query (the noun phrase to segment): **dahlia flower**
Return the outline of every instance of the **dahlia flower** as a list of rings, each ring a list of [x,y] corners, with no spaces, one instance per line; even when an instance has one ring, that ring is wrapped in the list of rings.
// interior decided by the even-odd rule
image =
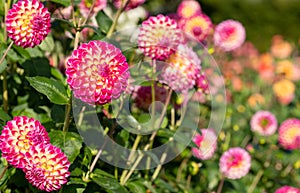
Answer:
[[[300,189],[294,187],[288,186],[284,186],[280,188],[275,191],[274,193],[300,193]]]
[[[206,77],[204,73],[201,73],[199,76],[198,78],[197,76],[196,85],[199,91],[203,93],[207,93],[209,88],[209,84]]]
[[[251,128],[251,130],[258,133],[263,136],[267,136],[271,135],[275,133],[277,128],[277,120],[276,118],[271,112],[267,111],[257,111],[252,117],[250,122]]]
[[[181,2],[178,7],[177,12],[178,15],[183,18],[189,18],[197,14],[201,13],[201,7],[199,3],[197,1],[193,0],[185,0]]]
[[[150,104],[152,104],[152,87],[150,86],[141,86],[133,93],[133,97],[135,104],[136,102],[137,107],[148,111]],[[165,103],[165,100],[167,96],[167,90],[162,86],[155,84],[154,87],[155,97],[155,101],[159,101],[163,103]]]
[[[138,44],[139,48],[145,55],[154,59],[163,60],[169,57],[176,50],[178,45],[184,42],[183,34],[177,25],[176,21],[166,16],[160,14],[156,16],[152,16],[142,23],[138,37]]]
[[[22,0],[24,1],[19,1],[15,4],[12,7],[8,12],[6,19],[6,24],[7,34],[14,42],[18,46],[25,48],[30,47],[34,47],[40,44],[46,37],[50,31],[51,24],[50,21],[50,14],[47,8],[45,8],[43,4],[37,0]]]
[[[70,174],[68,170],[70,165],[68,159],[64,153],[57,147],[50,144],[40,144],[36,146],[32,146],[26,154],[26,156],[28,163],[23,170],[25,173],[25,178],[34,186],[41,190],[49,192],[60,189],[62,185],[67,182],[67,178]]]
[[[213,38],[214,40],[215,45],[219,47],[223,50],[226,51],[230,51],[235,49],[239,47],[244,43],[246,35],[245,29],[243,25],[239,22],[234,20],[225,20],[216,26]]]
[[[281,75],[285,78],[291,80],[293,80],[295,76],[296,75],[294,75],[296,71],[293,64],[290,60],[281,60],[276,63],[276,73]]]
[[[247,104],[248,103],[250,107],[255,107],[259,105],[263,105],[265,104],[265,100],[264,96],[258,93],[254,93],[256,94],[252,94],[247,100]]]
[[[0,136],[0,150],[2,151],[2,155],[9,163],[17,168],[23,168],[26,163],[26,156],[23,155],[29,151],[30,147],[35,146],[39,144],[49,144],[50,140],[45,128],[41,124],[39,121],[34,119],[23,116],[17,116],[12,120],[7,122],[7,123],[3,128],[2,133]]]
[[[194,136],[193,141],[198,147],[199,148],[192,148],[192,154],[196,157],[203,160],[207,160],[211,158],[216,150],[217,146],[217,137],[213,129],[201,129],[201,134],[198,134],[198,133]]]
[[[286,120],[282,123],[281,124],[279,128],[279,142],[284,149],[292,150],[295,149],[300,148],[300,120],[295,118],[291,118]]]
[[[178,50],[166,60],[167,65],[165,67],[162,71],[161,76],[161,82],[166,84],[171,88],[177,92],[185,92],[192,88],[196,83],[197,78],[200,74],[201,67],[200,64],[201,62],[196,53],[190,48],[186,45],[182,45],[178,46]]]
[[[72,90],[73,90],[74,96],[89,104],[99,104],[101,105],[109,102],[113,99],[118,98],[127,86],[127,81],[129,77],[128,65],[125,58],[120,49],[111,44],[101,41],[95,40],[88,43],[81,44],[72,54],[70,58],[68,59],[66,67],[67,82]]]
[[[234,147],[223,153],[220,159],[219,165],[221,173],[226,177],[230,179],[238,179],[245,176],[249,171],[251,166],[251,158],[249,154],[246,150],[243,149],[238,147]]]
[[[206,15],[202,13],[198,13],[200,14],[197,14],[192,17],[185,19],[184,18],[179,21],[180,26],[185,33],[195,39],[199,41],[203,41],[212,31],[212,23],[210,18]]]
[[[273,91],[275,95],[278,99],[280,103],[286,105],[288,104],[294,99],[295,95],[295,86],[293,82],[287,79],[283,79],[278,81],[273,84]]]
[[[127,11],[135,8],[141,5],[146,1],[144,0],[127,0],[129,1],[127,5],[126,6],[125,11]],[[119,9],[122,5],[122,0],[113,0],[113,3],[115,7]]]
[[[292,45],[288,42],[284,40],[282,36],[278,35],[276,35],[272,38],[271,53],[275,58],[284,59],[290,57],[292,53],[293,49]]]
[[[78,6],[81,14],[85,17],[88,17],[88,14],[93,3],[93,0],[81,0],[81,1]],[[91,15],[96,14],[107,6],[107,0],[95,0],[95,3],[93,8],[91,12]]]

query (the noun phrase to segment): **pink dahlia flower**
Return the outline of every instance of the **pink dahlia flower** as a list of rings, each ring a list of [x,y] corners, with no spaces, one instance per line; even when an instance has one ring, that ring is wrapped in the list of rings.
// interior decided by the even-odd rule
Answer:
[[[128,2],[125,9],[127,11],[135,8],[141,5],[146,1],[144,0],[128,0]],[[115,7],[119,9],[122,5],[122,0],[113,0],[113,3]],[[124,4],[123,6],[125,6]]]
[[[19,1],[15,4],[12,7],[8,12],[6,19],[6,24],[7,34],[14,42],[18,46],[25,48],[30,47],[34,47],[40,44],[46,37],[50,31],[51,26],[50,15],[47,8],[45,8],[43,4],[37,0],[22,0],[24,1]]]
[[[274,193],[300,193],[300,189],[294,187],[288,186],[284,186],[280,188],[275,191]]]
[[[138,37],[138,44],[139,48],[145,55],[154,59],[163,60],[169,57],[176,50],[178,45],[184,42],[183,34],[177,25],[176,21],[166,16],[160,14],[160,15],[156,16],[152,16],[142,23]]]
[[[206,15],[201,13],[201,14],[194,15],[193,17],[186,19],[181,19],[179,22],[181,27],[185,33],[186,33],[193,38],[199,41],[203,41],[212,31],[212,23],[210,18]]]
[[[170,56],[166,61],[167,65],[166,66],[162,71],[161,76],[161,82],[166,84],[171,88],[177,92],[185,92],[192,88],[193,88],[196,83],[197,78],[200,74],[201,66],[200,67],[201,62],[196,53],[190,48],[186,45],[180,45],[175,53]]]
[[[201,134],[198,134],[198,133],[194,136],[193,141],[198,147],[199,148],[192,148],[192,152],[194,156],[198,158],[203,160],[207,160],[211,158],[214,154],[216,150],[217,146],[217,137],[213,129],[201,129]]]
[[[241,148],[237,147],[233,148],[230,148],[228,151],[224,152],[220,159],[219,165],[221,173],[226,177],[230,179],[238,179],[245,176],[249,171],[251,166],[251,158],[248,152],[245,150]]]
[[[36,146],[32,146],[26,154],[26,156],[28,163],[23,170],[25,173],[25,178],[33,185],[39,189],[49,192],[60,189],[62,185],[67,182],[67,178],[70,174],[68,170],[70,165],[68,159],[64,153],[57,147],[50,144],[44,145],[46,144],[40,144]]]
[[[279,130],[279,142],[284,149],[286,149],[290,150],[300,148],[300,120],[295,118],[291,118],[286,120],[280,125]]]
[[[185,0],[181,2],[178,7],[177,12],[178,15],[183,18],[189,18],[197,14],[201,13],[201,7],[199,3],[197,1],[193,0]]]
[[[26,163],[27,158],[23,155],[29,151],[30,147],[35,146],[39,144],[49,144],[50,140],[47,133],[45,128],[41,124],[40,122],[34,119],[23,116],[19,116],[8,122],[3,128],[2,133],[0,136],[0,150],[2,151],[2,155],[8,162],[10,164],[18,168],[23,168]]]
[[[204,93],[208,93],[209,89],[209,84],[207,79],[204,73],[202,73],[198,76],[200,77],[197,77],[196,84],[197,87],[199,92]]]
[[[81,1],[78,6],[81,14],[85,17],[88,17],[88,14],[93,3],[93,0],[81,0]],[[96,14],[107,6],[107,0],[95,0],[95,3],[93,8],[91,12],[91,15]]]
[[[269,136],[275,133],[277,129],[277,120],[276,118],[271,112],[267,111],[257,111],[252,117],[250,122],[251,128],[251,130],[258,133],[263,136]]]
[[[239,22],[234,20],[225,20],[216,26],[214,34],[214,42],[217,47],[219,47],[225,51],[230,51],[235,49],[239,47],[244,43],[246,35],[245,29],[243,25]]]
[[[111,44],[101,41],[95,40],[88,43],[81,44],[72,54],[70,58],[68,59],[66,69],[67,81],[73,91],[75,97],[80,99],[83,101],[92,105],[97,104],[101,105],[109,102],[113,99],[117,99],[126,88],[129,76],[128,65],[125,58],[120,49]]]

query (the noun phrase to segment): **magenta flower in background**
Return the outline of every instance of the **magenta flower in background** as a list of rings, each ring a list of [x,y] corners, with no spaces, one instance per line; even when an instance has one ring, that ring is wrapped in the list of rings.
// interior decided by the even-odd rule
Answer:
[[[295,149],[300,148],[300,120],[295,118],[291,118],[286,120],[282,123],[281,124],[279,128],[279,142],[284,149],[292,150]]]
[[[152,16],[142,23],[138,37],[138,43],[139,49],[143,52],[145,56],[151,57],[152,59],[163,60],[168,58],[176,50],[178,45],[184,42],[183,34],[177,25],[176,21],[166,16],[160,14],[156,16]]]
[[[199,148],[192,148],[192,155],[196,157],[203,160],[207,160],[211,158],[214,154],[216,150],[217,146],[217,137],[213,129],[201,129],[201,134],[198,133],[194,136],[193,141],[198,147]]]
[[[93,0],[81,0],[81,1],[78,6],[81,14],[85,17],[88,17],[88,14],[93,3]],[[94,7],[91,12],[91,16],[95,14],[96,14],[107,6],[107,0],[95,0],[95,4]]]
[[[39,121],[34,119],[23,116],[19,116],[8,122],[3,128],[2,133],[0,136],[0,150],[2,151],[2,155],[8,162],[10,164],[17,168],[22,168],[26,165],[27,159],[25,155],[29,150],[31,146],[36,146],[39,144],[49,144],[50,140],[45,128],[41,124]]]
[[[257,111],[252,117],[250,123],[252,132],[256,132],[263,136],[269,136],[275,133],[277,129],[277,120],[276,118],[271,112],[267,111]]]
[[[212,23],[210,18],[206,15],[202,13],[198,14],[193,16],[193,17],[185,19],[181,19],[179,22],[180,26],[185,33],[189,36],[199,41],[203,41],[212,31]]]
[[[118,98],[127,87],[129,75],[128,66],[125,56],[122,53],[120,49],[111,44],[101,41],[95,40],[88,43],[81,44],[72,54],[72,56],[68,59],[66,68],[67,82],[73,91],[75,97],[80,99],[85,102],[91,104],[102,105],[107,103],[114,99]]]
[[[196,82],[196,86],[197,86],[199,92],[207,94],[209,90],[209,84],[207,79],[204,73],[201,73],[197,78]]]
[[[220,159],[219,165],[220,169],[220,172],[226,177],[230,179],[238,179],[245,176],[249,172],[251,165],[251,158],[249,154],[246,150],[243,149],[238,147],[234,147],[223,153]]]
[[[14,42],[18,46],[25,48],[30,47],[32,48],[40,44],[46,37],[50,31],[51,26],[50,15],[47,8],[45,8],[43,4],[37,0],[26,0],[22,1],[19,1],[15,4],[12,7],[8,12],[6,19],[6,24],[7,34]]]
[[[129,1],[127,5],[126,6],[125,10],[127,11],[135,8],[141,5],[146,1],[144,0],[127,0]],[[115,7],[119,9],[122,5],[122,0],[113,0],[113,3]]]
[[[163,70],[162,70],[160,82],[167,84],[168,86],[177,92],[186,92],[190,89],[193,88],[196,83],[197,78],[200,74],[201,66],[200,67],[201,62],[196,53],[190,48],[186,45],[179,45],[177,51],[169,57],[166,61],[167,64]]]
[[[244,43],[246,35],[245,29],[243,25],[239,22],[234,20],[225,20],[216,26],[213,38],[214,40],[214,44],[221,49],[225,51],[230,51],[234,50],[239,47]]]
[[[294,187],[288,186],[284,186],[280,188],[275,191],[274,193],[300,193],[300,189]]]
[[[40,144],[36,146],[32,146],[26,154],[26,159],[28,160],[28,164],[26,166],[23,170],[25,173],[25,178],[34,186],[41,190],[49,192],[60,189],[62,185],[67,182],[67,178],[71,173],[68,171],[70,164],[65,154],[57,147],[50,144]]]
[[[197,14],[200,14],[201,12],[201,7],[199,3],[197,1],[193,0],[183,0],[179,5],[177,10],[177,14],[182,18],[184,18],[186,19],[191,17]]]
[[[152,87],[150,86],[140,86],[133,94],[132,99],[133,97],[134,102],[138,108],[140,108],[144,110],[149,110],[150,103],[151,105],[152,103]],[[167,91],[165,87],[157,84],[154,85],[155,93],[155,101],[160,101],[161,103],[165,103],[165,100],[167,96]]]

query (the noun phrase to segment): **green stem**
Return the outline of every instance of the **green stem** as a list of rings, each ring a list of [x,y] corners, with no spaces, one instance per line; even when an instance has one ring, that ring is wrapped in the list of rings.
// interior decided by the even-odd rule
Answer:
[[[9,166],[8,165],[6,166],[5,167],[2,172],[0,176],[0,181],[2,179],[6,172]]]
[[[262,169],[260,170],[259,171],[255,177],[250,187],[247,192],[248,193],[252,193],[256,187],[257,185],[257,184],[261,178],[263,174],[264,171]]]
[[[126,6],[129,1],[130,0],[122,0],[122,4],[118,10],[111,26],[106,36],[106,37],[110,38],[112,35],[117,25],[119,18],[121,14],[124,10]]]
[[[63,131],[65,133],[67,132],[70,124],[70,120],[71,120],[70,116],[72,105],[72,93],[69,99],[67,106],[66,104],[65,117]]]
[[[223,175],[222,178],[219,184],[217,191],[217,193],[221,193],[224,183],[225,178],[224,177]]]
[[[162,167],[163,163],[165,160],[167,156],[167,154],[165,151],[162,155],[161,160],[160,158],[160,163],[156,168],[151,179],[152,182],[156,179]]]
[[[0,65],[1,65],[5,58],[8,52],[11,48],[14,42],[11,42],[8,47],[5,51],[3,55],[0,60]]]

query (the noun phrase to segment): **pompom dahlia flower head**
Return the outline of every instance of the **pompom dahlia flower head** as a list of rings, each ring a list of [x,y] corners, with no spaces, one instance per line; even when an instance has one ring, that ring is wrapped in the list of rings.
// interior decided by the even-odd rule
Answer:
[[[10,164],[17,168],[23,168],[26,164],[26,158],[25,154],[29,151],[30,147],[35,146],[39,144],[50,144],[50,139],[46,130],[41,124],[40,122],[34,119],[23,116],[19,116],[8,122],[3,128],[2,133],[0,136],[0,150],[2,151],[2,155],[8,162]]]
[[[51,25],[50,14],[43,4],[37,0],[22,0],[24,1],[19,1],[15,4],[12,7],[8,12],[6,19],[6,24],[7,34],[14,42],[18,46],[25,48],[30,47],[32,48],[40,44],[46,37],[50,31]]]
[[[300,193],[300,189],[294,187],[288,186],[284,186],[280,188],[275,191],[274,193]]]
[[[296,88],[294,83],[290,80],[286,79],[283,79],[278,81],[273,84],[273,91],[278,100],[281,104],[286,105],[292,102],[295,97],[295,92]]]
[[[78,6],[81,14],[85,17],[88,17],[89,12],[91,7],[92,7],[93,1],[94,0],[81,0],[81,1]],[[95,14],[96,14],[107,6],[107,0],[95,0],[95,3],[90,16],[94,15]]]
[[[202,13],[198,13],[200,14],[197,14],[192,17],[186,19],[182,18],[179,22],[179,24],[182,30],[186,33],[187,37],[190,37],[191,39],[195,39],[199,41],[200,42],[204,41],[207,36],[212,32],[213,28],[211,20],[208,16]]]
[[[279,130],[279,142],[284,149],[291,150],[295,149],[300,148],[300,120],[295,118],[291,118],[286,120],[280,125]]]
[[[166,66],[163,68],[160,79],[160,82],[166,84],[175,91],[185,93],[190,89],[194,87],[197,79],[200,75],[201,65],[200,67],[201,62],[196,53],[190,48],[186,45],[179,45],[177,51],[169,57],[166,61]]]
[[[245,28],[244,27],[240,22],[233,20],[225,20],[216,26],[213,38],[214,40],[214,44],[221,49],[225,51],[230,51],[234,50],[239,47],[244,43],[246,36]]]
[[[39,189],[49,192],[60,189],[62,185],[67,182],[67,178],[70,174],[69,170],[70,163],[64,153],[57,147],[50,144],[40,144],[36,146],[32,146],[26,154],[26,156],[28,163],[23,170],[25,173],[25,177],[28,181]]]
[[[128,83],[129,74],[128,67],[125,56],[122,53],[120,49],[111,44],[98,40],[88,42],[80,45],[72,54],[70,58],[68,59],[66,67],[67,82],[72,90],[73,90],[74,96],[91,105],[102,105],[110,102],[114,99],[117,99],[126,88]]]
[[[179,5],[177,11],[177,13],[179,17],[187,19],[197,14],[201,13],[201,7],[199,3],[197,1],[193,0],[183,0]]]
[[[47,132],[40,122],[34,119],[23,116],[16,117],[5,125],[0,136],[0,150],[2,151],[2,155],[8,162],[10,164],[17,168],[22,169],[25,173],[25,178],[33,185],[40,189],[48,192],[60,189],[62,185],[67,182],[67,178],[70,174],[68,171],[70,164],[66,156],[59,148],[52,145]]]
[[[226,177],[230,179],[238,179],[245,176],[249,171],[251,166],[251,158],[249,154],[246,150],[243,149],[238,147],[234,147],[223,153],[220,159],[219,165],[221,173]]]
[[[277,120],[276,118],[271,112],[267,111],[257,111],[252,117],[250,122],[251,128],[251,130],[258,133],[263,136],[269,136],[275,133],[277,129]]]
[[[201,129],[201,134],[198,133],[194,136],[193,141],[198,147],[199,148],[192,148],[192,154],[196,157],[203,160],[207,160],[211,158],[214,154],[216,150],[217,146],[217,137],[213,129]]]
[[[178,45],[184,43],[184,38],[182,32],[179,28],[175,20],[171,19],[168,17],[160,14],[160,15],[150,17],[142,23],[138,37],[138,45],[139,49],[143,52],[145,56],[152,58],[152,59],[163,60],[167,59],[176,50]]]
[[[128,1],[126,6],[125,11],[127,11],[135,8],[141,5],[146,1],[144,0],[126,0]],[[113,0],[113,3],[116,8],[120,9],[120,8],[122,5],[122,1],[126,2],[123,0]],[[123,7],[125,6],[124,4]]]

